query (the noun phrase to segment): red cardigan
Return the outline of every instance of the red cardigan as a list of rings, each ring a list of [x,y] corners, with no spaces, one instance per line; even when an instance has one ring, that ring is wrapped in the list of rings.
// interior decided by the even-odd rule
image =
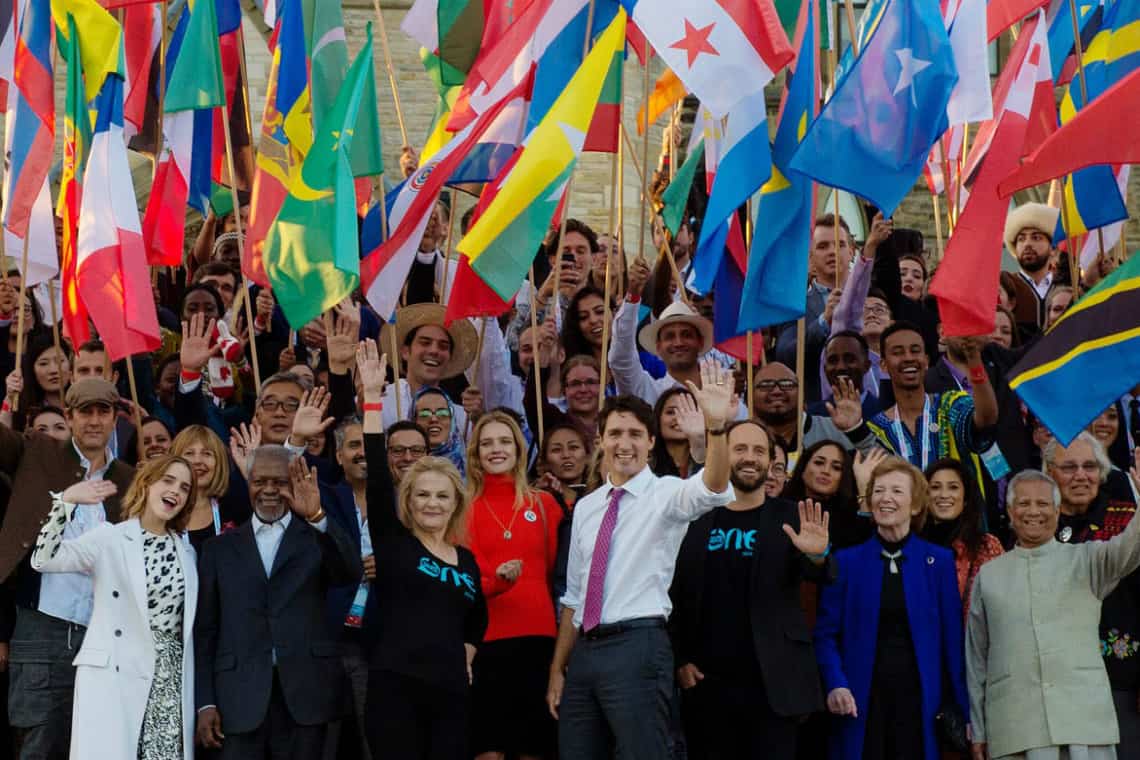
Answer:
[[[482,588],[487,601],[489,622],[484,641],[527,636],[556,636],[557,630],[550,580],[556,558],[558,526],[563,512],[550,494],[537,490],[523,502],[513,520],[515,490],[511,476],[487,474],[485,479],[483,492],[473,499],[469,509],[468,540],[480,568]],[[522,573],[513,584],[495,575],[498,566],[513,559],[522,559]],[[504,539],[504,526],[510,526],[511,539]]]

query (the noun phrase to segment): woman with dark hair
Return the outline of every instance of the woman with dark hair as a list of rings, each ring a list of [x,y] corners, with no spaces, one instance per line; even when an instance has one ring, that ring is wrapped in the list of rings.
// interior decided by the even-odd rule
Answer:
[[[455,465],[461,476],[465,475],[465,451],[463,439],[464,433],[456,422],[455,407],[447,394],[439,388],[426,386],[419,389],[414,395],[408,418],[419,425],[426,432],[430,446],[429,455],[446,458]]]
[[[50,332],[49,328],[44,324],[43,312],[33,291],[29,288],[25,292],[25,299],[23,305],[25,350],[34,336]],[[16,367],[15,360],[17,340],[18,314],[13,313],[9,324],[0,327],[0,370],[5,377]]]
[[[31,336],[25,348],[20,370],[12,370],[7,379],[7,407],[15,397],[19,399],[17,412],[13,413],[6,408],[0,409],[0,422],[21,431],[25,426],[26,415],[30,410],[44,406],[64,407],[63,398],[71,378],[70,362],[71,352],[68,344],[62,343],[57,349],[50,331]]]
[[[663,392],[654,406],[654,419],[658,431],[651,454],[651,469],[658,477],[670,475],[686,478],[701,468],[705,458],[705,427],[703,417],[690,391],[679,386]]]
[[[622,298],[627,291],[627,261],[624,249],[618,248],[618,242],[614,236],[607,233],[598,234],[598,251],[593,254],[593,263],[588,282],[592,287],[601,292],[605,292],[606,267],[608,258],[610,269],[610,291],[611,299]]]
[[[969,469],[958,460],[946,458],[937,461],[929,466],[925,473],[929,486],[928,518],[921,532],[922,537],[931,543],[951,549],[954,553],[959,593],[963,603],[963,621],[968,615],[973,582],[983,564],[1003,553],[1002,545],[997,538],[983,530],[984,503]]]
[[[195,478],[196,498],[192,505],[186,528],[188,539],[197,551],[201,551],[203,544],[226,530],[242,524],[252,514],[249,501],[244,492],[244,487],[232,488],[231,460],[220,438],[208,427],[201,425],[189,425],[178,433],[172,443],[172,452],[186,459],[190,464]],[[250,426],[244,426],[231,437],[231,449],[234,461],[245,465],[245,455],[260,443],[260,427],[255,423]]]
[[[587,286],[575,294],[569,304],[562,330],[562,344],[567,358],[582,354],[591,356],[600,363],[602,357],[605,316],[605,304],[602,291],[591,286]]]
[[[128,441],[123,459],[129,464],[135,466],[142,462],[162,456],[170,450],[174,436],[172,428],[156,416],[146,416],[141,419],[141,438],[138,429],[134,429]]]
[[[71,431],[62,408],[53,406],[42,406],[29,412],[29,422],[27,428],[61,441],[68,441],[71,437]]]
[[[541,475],[535,485],[551,494],[561,509],[563,517],[558,529],[558,545],[552,579],[553,595],[557,601],[565,591],[571,532],[571,514],[578,498],[586,493],[591,455],[590,439],[575,425],[566,422],[547,429],[543,440],[538,464]]]
[[[840,445],[833,441],[823,439],[804,450],[791,477],[784,487],[782,497],[796,502],[811,499],[821,504],[830,515],[830,533],[832,545],[837,549],[864,543],[873,533],[873,525],[861,508],[855,465],[850,454]],[[870,455],[876,462],[885,457],[884,453]]]

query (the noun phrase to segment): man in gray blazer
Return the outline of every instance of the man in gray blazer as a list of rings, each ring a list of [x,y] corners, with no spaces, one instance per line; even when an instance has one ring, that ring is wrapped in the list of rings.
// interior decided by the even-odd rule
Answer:
[[[969,689],[974,760],[1013,758],[1031,760],[1080,756],[1089,760],[1113,760],[1119,735],[1110,686],[1103,663],[1097,625],[1102,601],[1122,579],[1140,565],[1140,521],[1133,519],[1123,533],[1106,542],[1066,544],[1055,541],[1061,495],[1055,482],[1045,473],[1026,470],[1014,477],[1007,492],[1007,509],[1017,541],[1014,550],[985,564],[975,580],[966,634],[967,685]],[[1140,479],[1134,467],[1133,479]]]

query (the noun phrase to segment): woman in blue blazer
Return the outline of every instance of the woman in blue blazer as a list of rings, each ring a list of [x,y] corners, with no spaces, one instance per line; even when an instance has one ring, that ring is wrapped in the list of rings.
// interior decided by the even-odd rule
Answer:
[[[838,581],[823,588],[815,632],[815,650],[834,723],[830,736],[831,760],[937,760],[939,753],[934,716],[950,702],[968,716],[964,675],[961,607],[952,552],[913,536],[925,514],[928,487],[921,472],[904,460],[893,456],[874,468],[864,497],[877,527],[871,540],[837,553]]]

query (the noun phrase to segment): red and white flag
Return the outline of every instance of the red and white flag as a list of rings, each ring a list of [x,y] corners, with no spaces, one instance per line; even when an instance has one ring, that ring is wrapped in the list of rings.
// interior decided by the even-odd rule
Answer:
[[[693,94],[717,116],[724,116],[739,102],[763,89],[779,70],[792,61],[795,55],[771,0],[641,0],[632,7],[631,17],[655,51]]]
[[[932,282],[931,293],[937,297],[945,336],[968,336],[988,334],[993,330],[997,305],[1003,231],[1009,203],[998,194],[998,183],[1016,167],[1027,152],[1026,144],[1033,109],[1040,101],[1034,96],[1039,88],[1048,87],[1052,105],[1052,87],[1046,26],[1042,12],[1025,27],[1009,58],[995,94],[995,103],[1000,103],[997,115],[978,136],[980,163],[970,196],[947,245],[944,258]]]
[[[126,76],[124,95],[124,132],[128,138],[138,134],[144,125],[150,83],[161,41],[162,29],[159,4],[150,3],[131,5],[123,9],[123,39]]]
[[[947,0],[944,18],[959,79],[951,93],[947,108],[947,116],[950,124],[982,122],[993,118],[993,102],[990,89],[989,58],[987,51],[987,0]]]
[[[166,114],[163,123],[165,138],[164,147],[157,167],[142,225],[147,263],[154,266],[178,266],[182,265],[186,210],[189,193],[189,182],[193,145],[195,111],[181,111]]]
[[[158,348],[161,342],[155,305],[147,267],[145,250],[123,132],[122,115],[122,80],[112,75],[107,80],[98,98],[98,115],[84,178],[77,246],[77,278],[80,295],[112,361],[139,353],[148,353]]]

